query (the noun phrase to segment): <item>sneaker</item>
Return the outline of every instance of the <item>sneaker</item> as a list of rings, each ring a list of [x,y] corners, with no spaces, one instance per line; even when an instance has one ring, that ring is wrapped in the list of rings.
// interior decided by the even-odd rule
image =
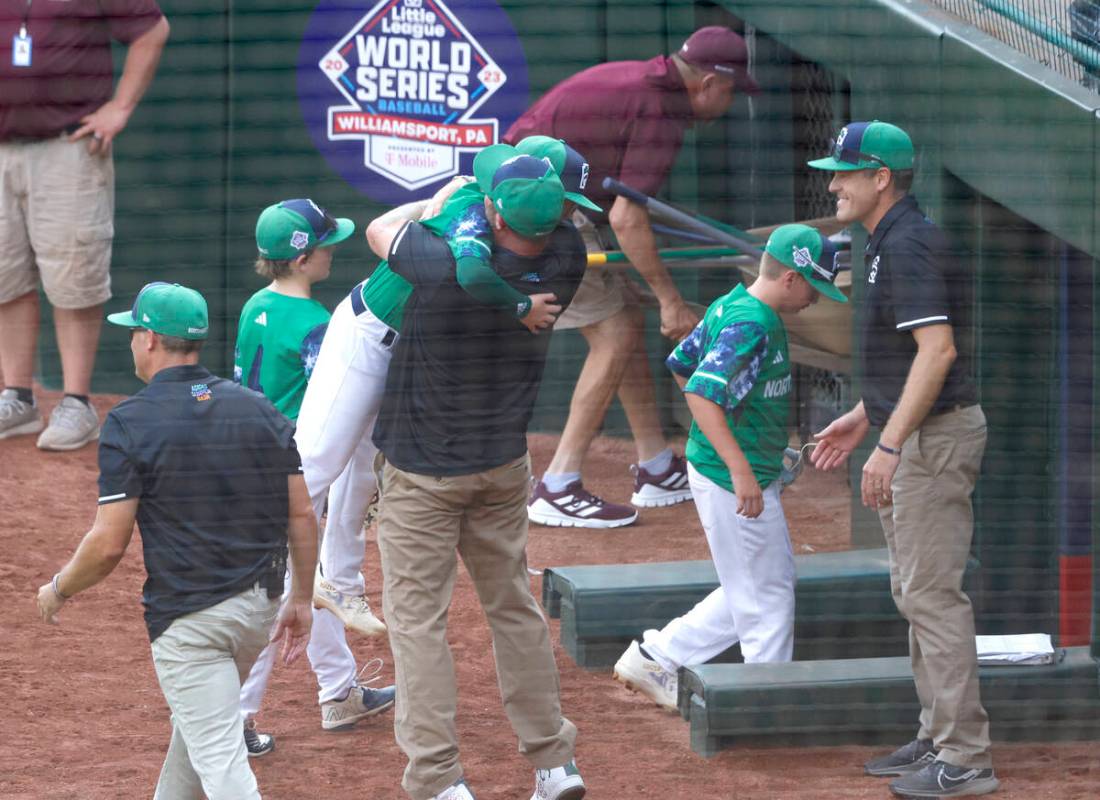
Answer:
[[[269,753],[275,749],[275,741],[272,735],[260,733],[256,730],[255,720],[249,720],[244,723],[244,738],[249,758],[253,758],[260,757]]]
[[[387,632],[385,624],[373,614],[368,601],[365,595],[346,595],[337,590],[335,586],[323,578],[318,565],[314,587],[313,602],[314,608],[323,608],[329,610],[341,620],[345,627],[368,637],[383,637]]]
[[[933,739],[915,739],[891,753],[866,762],[864,766],[865,774],[878,777],[892,777],[905,775],[918,771],[935,761],[937,754],[934,748]]]
[[[370,683],[381,669],[382,663],[381,659],[372,659],[365,664],[344,699],[328,701],[321,704],[322,728],[328,731],[340,731],[349,729],[362,719],[376,715],[393,706],[395,698],[395,687],[391,686],[380,689],[373,689],[360,684],[359,675],[369,667],[374,667],[370,677],[362,683]]]
[[[475,800],[474,795],[472,794],[464,780],[461,779],[454,784],[434,796],[429,800]]]
[[[678,711],[678,674],[666,670],[655,661],[646,657],[642,652],[638,641],[633,641],[614,666],[613,678],[622,683],[629,689],[645,695],[659,706],[670,711]]]
[[[648,508],[669,506],[693,499],[689,483],[686,460],[679,456],[674,456],[668,469],[664,473],[654,474],[637,465],[632,465],[631,470],[635,478],[634,492],[631,498],[632,506]]]
[[[39,436],[36,444],[39,449],[51,451],[64,451],[75,450],[99,438],[100,428],[97,415],[93,409],[74,397],[63,397],[51,414],[48,426]]]
[[[44,425],[37,406],[33,401],[29,404],[18,399],[17,392],[13,389],[4,389],[0,394],[0,439],[21,435],[37,433],[42,430]]]
[[[535,771],[536,788],[531,800],[580,800],[586,795],[586,788],[574,761],[572,759],[568,764],[557,768],[546,770],[539,769]]]
[[[631,507],[607,502],[585,490],[579,479],[568,485],[562,492],[551,493],[541,481],[537,483],[528,504],[528,516],[530,521],[539,524],[556,527],[614,528],[631,524],[638,518],[638,512]]]
[[[942,761],[935,760],[916,772],[897,778],[890,783],[890,789],[893,794],[903,797],[945,797],[982,795],[992,793],[1000,786],[992,768],[981,769],[955,766]]]

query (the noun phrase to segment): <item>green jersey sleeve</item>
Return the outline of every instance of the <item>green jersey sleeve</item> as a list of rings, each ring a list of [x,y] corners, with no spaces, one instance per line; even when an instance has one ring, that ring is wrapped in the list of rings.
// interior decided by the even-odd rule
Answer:
[[[749,394],[759,377],[768,348],[768,336],[763,326],[754,322],[739,322],[723,328],[703,355],[685,387],[685,392],[693,393],[713,402],[727,411],[731,411]]]

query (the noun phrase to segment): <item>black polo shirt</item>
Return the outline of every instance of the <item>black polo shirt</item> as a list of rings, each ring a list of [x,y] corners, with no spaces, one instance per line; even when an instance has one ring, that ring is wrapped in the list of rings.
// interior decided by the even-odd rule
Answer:
[[[861,337],[862,397],[868,418],[873,425],[883,427],[899,400],[917,349],[912,332],[919,327],[949,323],[954,330],[958,355],[929,414],[935,414],[976,402],[976,390],[972,379],[968,347],[959,334],[970,331],[971,277],[939,228],[922,214],[915,199],[907,195],[890,209],[876,227],[865,249],[866,299],[859,309]]]
[[[415,287],[406,306],[401,334],[393,353],[373,440],[391,464],[405,471],[436,476],[472,474],[494,468],[522,456],[527,450],[526,433],[543,372],[551,332],[532,334],[511,314],[479,303],[457,284],[454,261],[446,242],[416,223],[409,223],[398,236],[388,258],[391,269]],[[571,302],[586,268],[586,255],[582,239],[571,224],[563,223],[552,234],[546,249],[538,257],[526,258],[495,246],[491,265],[510,285],[524,293],[553,292],[564,309]]]
[[[300,462],[293,438],[293,425],[261,395],[196,365],[172,367],[159,371],[145,388],[110,410],[102,427],[98,451],[100,504],[138,498],[137,522],[140,528],[147,577],[143,592],[146,625],[152,642],[178,617],[210,607],[241,592],[270,573],[285,568],[288,516],[288,475],[300,472]]]

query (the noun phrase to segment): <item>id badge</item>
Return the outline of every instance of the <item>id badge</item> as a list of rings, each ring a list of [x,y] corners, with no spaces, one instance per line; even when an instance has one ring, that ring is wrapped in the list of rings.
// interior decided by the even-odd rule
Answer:
[[[32,62],[32,37],[21,31],[18,35],[13,36],[12,51],[12,66],[25,68],[31,66]]]

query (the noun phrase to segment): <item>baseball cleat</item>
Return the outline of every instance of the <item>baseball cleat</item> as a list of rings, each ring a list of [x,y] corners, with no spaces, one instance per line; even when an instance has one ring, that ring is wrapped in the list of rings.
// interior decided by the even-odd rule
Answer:
[[[350,595],[342,593],[332,584],[323,578],[318,564],[314,587],[313,602],[314,607],[327,609],[340,619],[345,627],[368,637],[380,637],[386,635],[387,629],[384,623],[374,615],[365,595]]]
[[[635,478],[634,492],[631,498],[631,504],[636,507],[650,508],[670,506],[693,499],[689,483],[685,458],[674,456],[668,469],[664,473],[654,474],[637,465],[632,465],[631,470]]]
[[[678,678],[676,673],[667,671],[655,661],[646,657],[642,652],[638,641],[633,641],[614,666],[613,678],[622,683],[629,689],[647,697],[663,709],[678,713]]]
[[[379,714],[393,706],[396,692],[393,685],[379,689],[372,689],[360,684],[360,676],[367,670],[373,668],[363,683],[370,683],[374,681],[382,669],[383,663],[381,659],[377,658],[368,661],[359,672],[344,699],[327,701],[321,704],[322,728],[328,731],[341,731],[349,729],[359,720]]]
[[[14,389],[4,389],[0,394],[0,439],[21,435],[31,434],[40,432],[44,425],[36,404],[22,402]]]
[[[528,516],[530,521],[538,524],[556,527],[613,528],[625,526],[635,522],[639,514],[635,509],[622,505],[607,502],[584,489],[581,480],[570,483],[562,492],[550,492],[541,480],[535,487],[528,505]]]
[[[249,720],[244,723],[243,730],[246,747],[249,758],[257,758],[272,752],[275,748],[275,740],[272,735],[260,733],[256,730],[255,720]]]
[[[916,772],[894,779],[889,785],[891,792],[898,796],[909,798],[974,796],[992,793],[1000,786],[992,768],[975,768],[959,767],[936,759]]]
[[[51,451],[68,451],[78,449],[99,438],[100,428],[96,412],[83,402],[73,397],[63,397],[51,414],[48,426],[39,436],[36,444],[39,449]]]
[[[586,795],[586,788],[574,761],[572,759],[567,765],[547,770],[539,769],[535,771],[536,788],[531,800],[580,800]]]
[[[454,784],[448,787],[441,792],[433,796],[430,800],[475,800],[474,795],[472,794],[464,780],[461,779]]]
[[[937,753],[932,739],[914,739],[891,753],[871,760],[865,763],[864,768],[865,774],[878,777],[894,777],[909,774],[920,770],[935,760]]]

